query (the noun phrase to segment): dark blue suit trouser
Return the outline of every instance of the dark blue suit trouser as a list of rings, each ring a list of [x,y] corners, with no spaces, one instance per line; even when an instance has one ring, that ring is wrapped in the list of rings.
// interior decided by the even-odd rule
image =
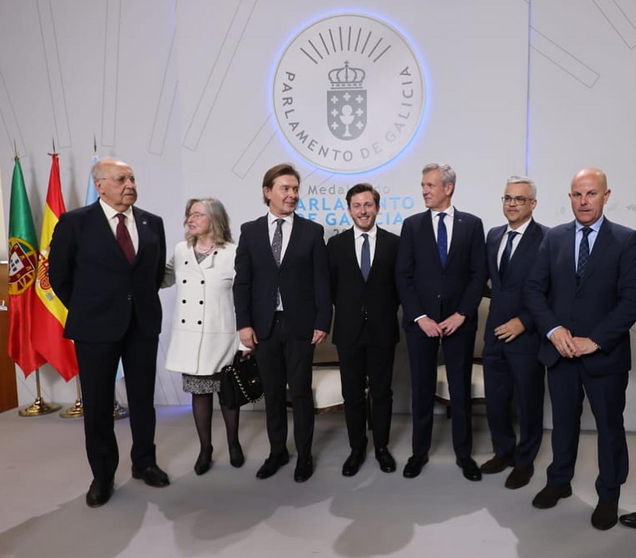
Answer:
[[[470,458],[472,450],[472,409],[471,392],[472,364],[476,327],[473,323],[464,323],[452,336],[441,338],[451,400],[453,448],[458,459]],[[415,327],[409,326],[406,333],[411,372],[413,431],[412,446],[414,455],[422,456],[428,453],[431,445],[435,396],[437,380],[437,358],[440,342],[439,338],[428,338],[415,323]]]
[[[596,481],[596,487],[600,500],[617,500],[620,495],[620,486],[626,481],[628,470],[628,453],[623,420],[628,373],[610,374],[600,376],[588,374],[580,359],[568,359],[560,358],[556,365],[548,369],[548,382],[553,411],[553,425],[552,440],[553,460],[547,471],[548,484],[561,485],[570,483],[574,473],[578,447],[583,398],[587,395],[596,423],[598,435],[598,454],[599,474]]]
[[[541,445],[543,433],[543,414],[545,383],[545,370],[535,354],[513,353],[507,350],[503,341],[497,341],[493,344],[489,344],[484,348],[483,361],[487,417],[492,439],[494,451],[497,456],[513,455],[515,466],[524,467],[532,465]],[[518,444],[513,424],[513,413],[512,404],[515,391],[518,405],[519,425],[519,439]]]

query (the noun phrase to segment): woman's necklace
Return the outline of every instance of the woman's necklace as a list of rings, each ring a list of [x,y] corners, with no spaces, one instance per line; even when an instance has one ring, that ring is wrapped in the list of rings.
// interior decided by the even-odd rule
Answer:
[[[205,247],[199,245],[199,243],[195,243],[195,249],[198,253],[206,255],[210,254],[216,247],[214,243],[209,246],[210,247],[204,248]]]

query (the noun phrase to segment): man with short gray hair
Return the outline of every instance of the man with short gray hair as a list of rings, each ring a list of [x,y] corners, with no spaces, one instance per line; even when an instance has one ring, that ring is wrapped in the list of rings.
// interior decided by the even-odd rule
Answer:
[[[523,286],[534,262],[547,228],[533,220],[533,211],[537,205],[535,184],[527,176],[513,176],[508,179],[502,200],[507,224],[495,227],[488,232],[486,244],[491,291],[491,301],[486,327],[483,360],[487,414],[495,455],[480,467],[483,474],[493,474],[501,472],[510,466],[514,467],[504,484],[507,488],[516,489],[527,485],[534,472],[533,464],[542,440],[543,428],[544,369],[537,357],[540,340],[532,319],[522,300]],[[517,396],[520,434],[517,442],[513,424],[512,401],[515,390]]]

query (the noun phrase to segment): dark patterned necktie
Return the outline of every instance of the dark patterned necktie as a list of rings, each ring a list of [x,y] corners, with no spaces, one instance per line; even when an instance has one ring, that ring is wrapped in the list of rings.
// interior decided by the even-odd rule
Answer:
[[[514,239],[518,233],[514,231],[508,231],[508,237],[507,242],[503,252],[499,266],[499,271],[500,279],[504,280],[503,279],[511,256]]]
[[[116,228],[116,239],[129,264],[132,265],[135,259],[135,250],[128,230],[125,223],[126,215],[119,213],[116,216],[119,221]]]
[[[445,226],[444,219],[447,214],[443,212],[438,214],[439,219],[438,224],[437,245],[442,267],[445,267],[448,253],[447,247],[448,241],[446,225]]]
[[[281,261],[282,241],[282,227],[284,220],[279,218],[275,220],[277,226],[273,236],[272,243],[272,252],[277,266],[280,266]]]
[[[362,236],[364,239],[362,247],[361,256],[361,269],[365,282],[369,275],[371,266],[370,259],[370,248],[368,234],[363,232]]]
[[[577,276],[577,282],[584,276],[586,267],[589,260],[590,252],[588,236],[593,230],[589,227],[583,227],[582,232],[582,237],[579,248],[579,252],[577,268],[576,274]]]

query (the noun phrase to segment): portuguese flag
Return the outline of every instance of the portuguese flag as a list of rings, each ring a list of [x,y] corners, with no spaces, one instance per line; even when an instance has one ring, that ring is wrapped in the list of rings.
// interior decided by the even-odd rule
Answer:
[[[63,332],[68,312],[66,307],[55,294],[49,282],[49,252],[54,229],[61,215],[66,211],[61,190],[59,163],[58,154],[51,154],[52,160],[46,203],[44,210],[40,240],[35,288],[35,296],[32,309],[33,315],[31,334],[33,345],[39,354],[43,356],[60,374],[67,381],[78,374],[78,365],[73,342],[63,337]]]
[[[12,180],[9,221],[9,321],[8,354],[27,376],[46,362],[45,358],[37,352],[31,341],[34,297],[35,293],[34,288],[37,267],[36,236],[31,209],[27,195],[19,158],[16,156]]]

